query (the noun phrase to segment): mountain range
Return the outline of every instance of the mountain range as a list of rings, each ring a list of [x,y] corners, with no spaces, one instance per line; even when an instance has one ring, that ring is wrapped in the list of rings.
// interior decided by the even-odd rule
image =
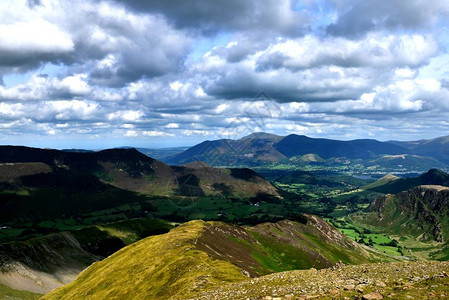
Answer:
[[[96,152],[74,152],[10,146],[0,146],[0,226],[4,228],[0,232],[0,241],[21,240],[40,235],[102,223],[146,216],[150,214],[172,220],[182,220],[195,218],[189,214],[196,211],[198,218],[207,213],[208,219],[227,218],[246,218],[252,213],[259,216],[266,214],[272,207],[261,208],[251,205],[262,201],[279,202],[286,194],[253,171],[245,168],[217,169],[200,162],[179,166],[170,166],[149,157],[134,149],[113,149]],[[227,207],[233,207],[233,211],[225,212]]]
[[[213,166],[220,166],[241,165],[256,166],[268,163],[288,161],[292,162],[294,158],[301,158],[310,162],[310,155],[315,155],[312,161],[317,162],[334,158],[344,158],[356,160],[372,160],[383,158],[390,162],[394,158],[402,160],[424,160],[435,167],[446,166],[449,162],[449,137],[444,137],[428,140],[409,142],[390,141],[382,142],[371,139],[362,139],[346,141],[318,138],[312,138],[302,135],[292,134],[284,137],[267,133],[254,133],[238,140],[224,139],[203,142],[180,153],[164,158],[165,162],[171,164],[181,164],[193,161],[203,161]]]

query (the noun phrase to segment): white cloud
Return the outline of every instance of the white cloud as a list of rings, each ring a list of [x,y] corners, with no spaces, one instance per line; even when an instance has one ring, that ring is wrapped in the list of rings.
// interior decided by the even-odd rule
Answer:
[[[0,51],[9,51],[30,53],[63,52],[69,52],[74,50],[74,44],[69,34],[63,31],[56,25],[41,19],[37,19],[26,22],[18,22],[11,24],[0,24]]]
[[[127,130],[124,136],[127,137],[137,137],[138,135],[137,131],[132,130],[128,130],[128,132]]]
[[[215,108],[215,113],[220,114],[224,112],[224,111],[230,107],[230,105],[225,103],[218,105],[216,109]]]
[[[107,119],[110,120],[120,120],[125,122],[129,122],[131,121],[135,122],[140,120],[145,114],[143,111],[139,110],[127,110],[123,111],[119,111],[108,114]]]
[[[172,134],[160,131],[142,131],[142,135],[144,136],[153,137],[170,136],[175,136]]]
[[[166,125],[165,124],[165,128],[170,129],[175,129],[179,128],[179,124],[175,123],[170,123]]]
[[[88,94],[91,90],[87,82],[88,74],[77,74],[75,75],[66,77],[61,80],[55,79],[52,80],[51,87],[57,90],[61,91],[65,91],[72,95],[84,95]]]
[[[183,84],[178,81],[176,81],[171,83],[170,84],[170,88],[175,91],[177,91],[184,86],[183,85]]]
[[[378,33],[374,33],[361,40],[353,40],[341,38],[320,38],[310,35],[299,39],[293,40],[289,39],[270,45],[266,50],[256,53],[255,57],[258,65],[277,68],[282,67],[296,69],[301,69],[315,67],[322,65],[334,65],[348,67],[359,67],[366,66],[378,68],[378,67],[411,66],[419,66],[436,54],[438,50],[438,46],[434,38],[430,35],[425,36],[419,35],[389,35],[385,36]]]

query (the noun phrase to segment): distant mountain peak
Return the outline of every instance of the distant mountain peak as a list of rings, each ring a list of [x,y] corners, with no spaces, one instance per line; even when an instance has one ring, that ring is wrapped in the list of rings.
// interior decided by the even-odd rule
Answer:
[[[182,166],[189,168],[199,169],[200,168],[211,168],[211,166],[206,163],[202,161],[195,161],[193,162],[192,162],[181,165]]]
[[[379,180],[395,180],[399,179],[399,177],[392,174],[388,174],[384,176]]]
[[[242,140],[245,139],[268,139],[279,140],[283,138],[282,136],[277,135],[269,133],[261,132],[256,132],[249,134],[249,135],[242,138]]]

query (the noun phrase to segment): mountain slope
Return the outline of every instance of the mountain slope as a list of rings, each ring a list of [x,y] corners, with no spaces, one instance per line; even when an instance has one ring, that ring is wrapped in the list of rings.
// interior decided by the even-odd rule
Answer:
[[[250,206],[249,199],[274,199],[278,201],[282,198],[277,188],[250,169],[217,169],[206,165],[170,166],[146,156],[134,149],[114,149],[97,152],[68,152],[21,147],[1,146],[0,167],[0,223],[13,228],[24,228],[25,224],[33,224],[33,230],[37,228],[36,224],[48,220],[54,221],[58,218],[75,220],[81,218],[88,221],[97,215],[98,220],[103,217],[113,220],[140,217],[158,208],[171,206],[175,209],[179,208],[177,203],[185,199],[192,201],[199,198],[212,197],[228,200],[232,198],[240,199]],[[172,214],[173,210],[166,209],[163,213]],[[24,224],[4,224],[12,221]],[[0,229],[0,240],[4,236]]]
[[[46,293],[56,288],[73,281],[80,272],[94,262],[105,258],[126,245],[148,236],[168,232],[172,226],[164,221],[145,219],[135,219],[115,223],[86,227],[76,231],[57,233],[45,236],[34,238],[24,241],[4,243],[0,244],[0,283],[17,290],[23,290],[38,293]]]
[[[46,176],[43,172],[33,172],[37,179],[31,178],[25,180],[15,180],[25,184],[32,180],[33,184],[40,181],[48,181],[46,177],[53,177],[56,182],[63,182],[56,179],[60,176],[79,177],[79,178],[93,176],[97,177],[105,183],[121,189],[151,195],[170,196],[179,194],[183,196],[191,196],[192,190],[199,195],[209,195],[219,193],[213,184],[225,185],[237,196],[253,197],[259,194],[268,194],[279,197],[277,190],[268,182],[250,170],[238,169],[216,169],[208,166],[194,167],[171,167],[159,161],[146,156],[135,149],[112,149],[95,152],[70,152],[23,147],[5,146],[0,146],[0,172],[0,182],[12,181],[11,175],[1,175],[10,173],[10,168],[17,169],[24,165],[31,169],[32,164],[40,163],[47,166],[45,173],[57,172]],[[243,173],[249,173],[245,178],[234,175]],[[96,179],[86,178],[86,182],[91,181],[95,183]],[[23,176],[23,174],[17,174],[16,179]],[[71,181],[65,178],[64,184]],[[17,165],[11,166],[11,163],[20,163]],[[2,176],[8,176],[2,180]],[[35,173],[40,173],[38,177]]]
[[[447,218],[449,214],[449,187],[445,187],[436,185],[423,185],[414,188],[408,191],[399,193],[394,195],[388,195],[380,197],[373,201],[367,209],[367,214],[359,217],[364,223],[374,225],[397,235],[411,235],[421,240],[441,242],[449,240],[449,225]]]
[[[403,170],[409,172],[413,171],[428,170],[433,168],[437,168],[441,169],[443,168],[447,168],[447,165],[431,157],[421,156],[409,154],[401,154],[399,155],[385,155],[370,161],[365,162],[364,165],[367,167],[379,166],[388,169]]]
[[[393,194],[405,191],[421,185],[436,185],[449,186],[449,174],[437,169],[432,169],[425,173],[424,173],[417,177],[411,178],[400,178],[392,175],[388,175],[373,183],[367,186],[362,189],[374,191],[382,193],[389,193]]]
[[[212,166],[227,166],[243,164],[250,165],[256,164],[259,162],[264,162],[277,161],[285,157],[284,155],[273,148],[274,143],[278,142],[282,137],[275,135],[264,133],[255,133],[238,140],[223,139],[212,141],[206,141],[190,148],[183,152],[166,159],[164,162],[171,164],[182,164],[197,161],[203,161]]]
[[[444,136],[438,138],[426,140],[422,140],[409,142],[391,142],[400,146],[408,148],[410,151],[410,153],[419,155],[428,156],[432,157],[444,163],[449,164],[449,136]]]
[[[0,183],[1,188],[0,195],[1,199],[0,204],[0,222],[4,223],[20,219],[43,220],[57,218],[62,216],[69,217],[76,217],[80,214],[89,213],[95,211],[107,209],[129,203],[146,201],[146,198],[131,191],[124,190],[110,185],[103,182],[93,175],[82,173],[72,172],[63,168],[56,168],[51,171],[40,172],[30,175],[16,177],[7,179]],[[0,170],[4,170],[1,165]]]
[[[126,247],[103,261],[93,265],[83,272],[74,282],[47,295],[42,299],[81,299],[87,295],[92,299],[102,299],[116,297],[155,299],[159,298],[186,299],[200,292],[229,283],[241,281],[248,277],[301,267],[309,267],[314,265],[319,268],[333,265],[340,260],[350,263],[360,263],[379,259],[376,255],[365,250],[319,218],[307,215],[303,217],[302,222],[285,221],[274,224],[263,224],[249,228],[234,226],[219,222],[192,221],[184,224],[164,235],[151,237]]]
[[[293,134],[288,136],[287,136],[273,146],[273,147],[283,154],[288,157],[305,155],[311,153],[316,154],[325,159],[335,157],[360,158],[366,159],[375,157],[384,154],[403,154],[406,149],[400,146],[374,140],[363,140],[341,141],[326,139],[316,139]]]
[[[407,256],[425,260],[445,260],[449,259],[449,187],[437,185],[421,185],[406,191],[395,194],[388,194],[375,199],[366,210],[349,215],[350,220],[355,224],[374,232],[387,235],[398,242],[400,247],[400,252]]]
[[[239,268],[228,262],[211,258],[205,252],[196,250],[194,246],[195,240],[205,228],[206,224],[199,221],[192,221],[187,225],[183,225],[165,235],[147,238],[123,249],[103,261],[93,265],[80,274],[76,281],[43,297],[43,299],[84,299],[88,297],[92,299],[99,299],[122,298],[135,299],[142,298],[151,299],[176,297],[185,299],[190,290],[199,290],[215,286],[224,282],[236,282],[246,278]]]

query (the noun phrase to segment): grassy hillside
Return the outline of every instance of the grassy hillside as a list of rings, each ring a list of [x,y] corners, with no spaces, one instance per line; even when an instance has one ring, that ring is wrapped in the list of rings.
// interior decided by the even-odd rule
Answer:
[[[241,281],[247,278],[280,271],[310,267],[321,268],[335,265],[339,260],[349,263],[360,263],[379,260],[378,254],[366,250],[350,240],[319,218],[307,215],[300,218],[300,222],[284,221],[273,224],[263,224],[253,227],[238,227],[219,222],[192,221],[182,225],[163,235],[150,237],[124,248],[106,259],[93,265],[86,270],[72,283],[46,295],[43,299],[82,299],[86,297],[93,299],[119,298],[146,299],[185,299],[193,296],[200,292],[226,284]]]
[[[220,285],[224,282],[237,282],[246,278],[239,268],[228,262],[209,257],[205,252],[195,249],[195,241],[208,224],[200,221],[192,221],[173,230],[166,235],[150,237],[127,247],[101,262],[94,264],[82,273],[75,282],[44,296],[43,299],[98,299],[124,298],[133,299],[143,298],[150,299],[171,298],[187,298],[192,290],[200,290]]]

